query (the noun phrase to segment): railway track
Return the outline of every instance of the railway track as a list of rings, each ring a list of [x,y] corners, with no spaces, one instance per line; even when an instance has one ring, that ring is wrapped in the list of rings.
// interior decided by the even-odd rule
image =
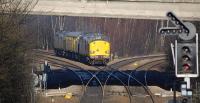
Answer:
[[[64,66],[62,64],[58,64],[57,62],[52,61],[48,61],[48,62],[51,66],[56,67],[62,68]],[[40,64],[44,64],[45,60],[46,59],[39,59],[41,60],[36,59],[35,62],[36,63]]]
[[[45,59],[49,60],[49,62],[55,65],[57,64],[60,67],[67,67],[80,68],[84,69],[85,67],[85,70],[98,70],[102,71],[107,70],[119,70],[120,68],[133,63],[139,61],[146,59],[152,59],[148,62],[147,62],[143,65],[141,65],[134,69],[137,69],[135,70],[142,68],[149,68],[147,67],[143,67],[146,66],[158,61],[167,60],[166,57],[166,55],[164,54],[155,55],[141,56],[129,58],[118,61],[106,66],[89,66],[79,62],[73,61],[63,58],[62,58],[55,56],[53,52],[49,52],[41,50],[34,50],[34,52],[36,52],[37,57],[41,59]],[[41,63],[42,63],[42,61],[38,61]]]
[[[128,65],[139,60],[141,60],[149,58],[156,58],[154,61],[154,59],[142,65],[137,67],[137,68],[134,69],[136,70],[142,68],[146,68],[146,70],[150,70],[150,69],[159,65],[161,65],[161,63],[165,63],[166,60],[168,60],[164,57],[167,55],[157,55],[153,56],[147,56],[132,58],[123,60],[112,64],[107,67],[101,68],[103,67],[97,67],[100,71],[93,75],[98,75],[98,73],[100,73],[102,71],[106,70],[105,68],[112,70],[119,70],[119,68],[124,67],[122,66]],[[147,94],[147,96],[148,94],[152,101],[152,103],[157,103],[154,98],[153,94],[149,88],[148,89],[147,83],[147,81],[146,84],[141,84],[142,88],[146,91]],[[129,85],[127,86],[124,85],[124,87],[127,92],[129,99],[129,103],[133,102],[132,101],[132,98],[131,98],[133,94],[133,91],[132,93]],[[105,95],[105,89],[106,83],[110,78],[112,74],[113,73],[109,73],[109,76],[106,81],[105,84],[102,89],[103,95],[103,99]],[[131,74],[127,74],[125,75],[129,75],[129,79],[130,81]],[[141,82],[136,79],[137,78],[132,78],[139,82]],[[121,81],[122,83],[124,82],[122,81]],[[146,78],[144,79],[146,80]],[[103,103],[103,101],[101,102]],[[147,75],[147,72],[146,73]],[[91,79],[92,81],[92,78]]]
[[[158,58],[167,56],[164,54],[155,55],[141,56],[134,57],[121,60],[110,64],[106,66],[89,66],[82,63],[66,59],[67,58],[62,58],[55,56],[54,52],[51,49],[50,52],[43,50],[34,50],[35,53],[37,57],[41,59],[44,58],[48,60],[54,64],[58,63],[58,65],[69,66],[70,66],[78,68],[79,67],[91,70],[104,70],[115,69],[115,71],[118,67],[118,69],[122,67],[130,64],[137,61],[150,58],[152,59],[153,58]]]
[[[38,53],[47,54],[51,55],[49,54],[54,55],[54,51],[52,50],[47,50],[49,51],[45,50],[37,49],[33,49],[33,52]]]
[[[74,68],[78,69],[76,68],[87,70],[95,70],[97,69],[91,66],[89,66],[85,64],[75,61],[70,60],[68,59],[55,56],[54,53],[50,53],[42,51],[36,51],[35,54],[37,58],[35,59],[38,59],[42,60],[40,59],[46,60],[51,63],[61,65],[58,67],[69,67]]]
[[[147,76],[148,70],[152,70],[151,69],[161,65],[165,63],[166,62],[166,58],[162,58],[162,59],[153,60],[142,65],[136,68],[135,70],[137,70],[141,68],[145,68],[146,73],[145,71],[145,77],[144,76],[145,80],[145,84],[143,84],[141,85],[144,90],[145,90],[147,94],[145,95],[149,95],[150,99],[151,97],[152,103],[158,103],[160,102],[156,101],[155,97],[151,91],[152,90],[148,87],[147,80],[149,78],[146,78]],[[131,95],[139,93],[140,92],[136,92],[137,90],[134,91],[133,90],[133,88],[128,85],[129,90],[131,90],[132,90],[132,91],[130,91]],[[132,75],[132,72],[129,74]],[[130,78],[129,79],[130,81]]]
[[[143,88],[147,93],[147,95],[149,95],[150,99],[151,97],[152,103],[156,103],[154,99],[153,95],[149,88],[147,86],[147,82],[145,86],[145,84],[141,84],[141,85]],[[109,73],[110,76],[108,77],[104,85],[103,86],[102,88],[101,86],[102,93],[103,97],[102,95],[103,98],[101,102],[102,103],[104,102],[104,98],[106,93],[106,89],[105,91],[107,81],[109,80],[112,74],[113,73],[111,73],[107,72],[108,73]],[[124,84],[124,87],[128,95],[129,99],[129,103],[133,102],[132,101],[132,97],[133,93],[131,91],[130,86],[125,86]],[[147,69],[149,69],[155,66],[156,65],[158,65],[158,64],[154,62],[159,62],[160,65],[160,60],[166,60],[164,59],[158,59],[153,61],[152,61],[145,64],[140,67],[147,65],[151,65],[150,64],[155,63],[155,65],[154,64],[150,67]],[[106,71],[105,70],[106,67],[95,67],[99,69],[100,70],[93,75],[98,75],[99,73],[103,71],[106,72]],[[92,79],[94,79],[95,76],[94,76],[89,80],[88,85]],[[134,58],[134,61],[138,60]],[[116,68],[112,68],[113,71],[113,69],[116,70]],[[118,80],[122,83],[124,82],[122,81]],[[131,63],[129,62],[127,63],[125,64],[127,64]],[[123,62],[123,66],[125,65]],[[118,62],[120,63],[123,61]],[[116,79],[118,78],[116,77],[115,77]],[[128,59],[131,60],[133,59]],[[137,80],[136,77],[135,79]],[[127,61],[126,59],[125,61]],[[133,62],[132,60],[131,62]],[[122,66],[121,64],[120,66]],[[87,85],[86,86],[87,88]]]
[[[105,68],[103,69],[114,69],[115,70],[127,65],[128,65],[137,61],[143,60],[146,59],[160,58],[164,58],[168,55],[164,54],[160,54],[158,55],[154,55],[142,56],[134,57],[122,60],[109,65]]]
[[[50,57],[49,53],[45,53],[40,51],[38,52],[36,52],[36,56],[43,59],[46,59],[51,62],[56,62],[58,64],[63,66],[63,68],[69,69],[65,67],[71,67],[77,69],[84,70],[86,71],[92,75],[94,75],[88,70],[92,70],[96,69],[96,68],[89,66],[86,65],[81,63],[76,63],[72,61],[68,60],[67,59],[53,56],[51,55]],[[79,98],[79,101],[82,101],[80,100],[84,98],[81,97],[84,97],[84,94],[86,90],[86,87],[82,85],[82,87],[81,85],[83,91],[82,92],[80,95],[81,98]],[[80,79],[82,78],[80,77],[79,77]],[[98,79],[97,77],[96,79]],[[85,69],[86,68],[88,69]]]
[[[51,56],[43,55],[38,55],[41,56],[37,58],[39,59],[43,59],[45,61],[46,60],[50,63],[54,63],[59,65],[63,67],[67,67],[65,66],[69,67],[76,68],[81,68],[79,66],[67,61],[62,60],[57,58],[55,58]],[[44,63],[44,62],[43,61],[43,63]]]

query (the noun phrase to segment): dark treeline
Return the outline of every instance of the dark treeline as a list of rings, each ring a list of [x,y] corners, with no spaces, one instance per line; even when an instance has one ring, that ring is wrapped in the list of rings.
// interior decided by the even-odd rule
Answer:
[[[31,30],[30,34],[31,33],[37,34],[35,41],[37,41],[37,48],[48,48],[53,49],[53,36],[55,32],[60,30],[71,31],[95,32],[97,32],[104,33],[110,37],[111,45],[112,51],[111,49],[112,54],[122,57],[141,55],[145,55],[157,53],[169,52],[169,47],[171,42],[175,42],[176,36],[161,36],[159,33],[159,28],[164,26],[165,27],[172,24],[169,21],[165,20],[156,20],[132,19],[110,18],[87,17],[81,17],[61,16],[29,16],[34,19],[34,23],[30,24],[28,24],[28,26]],[[194,22],[194,24],[198,27],[199,23],[200,22]],[[199,32],[199,28],[197,28],[198,30]]]

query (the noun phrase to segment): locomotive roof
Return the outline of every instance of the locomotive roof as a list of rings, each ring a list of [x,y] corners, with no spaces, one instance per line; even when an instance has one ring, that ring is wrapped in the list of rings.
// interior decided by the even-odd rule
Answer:
[[[83,32],[67,32],[66,35],[68,36],[77,37],[81,36]]]
[[[61,36],[68,36],[77,37],[81,35],[83,33],[81,32],[72,32],[60,31],[61,32],[56,32],[56,35]]]
[[[55,33],[58,35],[62,35],[75,36],[80,36],[78,35],[87,36],[97,36],[98,35],[99,36],[104,34],[100,33],[88,32],[71,32],[63,31],[59,31]]]
[[[87,32],[74,32],[60,31],[62,32],[57,32],[57,35],[62,37],[65,36],[77,37],[81,37],[87,40],[101,39],[105,39],[107,37],[105,35],[101,33]]]
[[[110,39],[105,35],[100,33],[87,33],[85,34],[81,37],[87,41],[91,41],[99,39],[108,40]]]

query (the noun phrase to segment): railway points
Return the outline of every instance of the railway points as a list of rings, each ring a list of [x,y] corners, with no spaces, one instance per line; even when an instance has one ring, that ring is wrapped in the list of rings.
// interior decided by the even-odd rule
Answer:
[[[163,58],[159,60],[161,60],[166,58],[166,55],[164,54],[159,54],[155,55],[151,55],[143,56],[138,56],[130,58],[125,58],[121,60],[113,61],[112,63],[108,64],[107,68],[110,69],[115,69],[119,70],[118,69],[122,70],[127,70],[128,68],[126,69],[124,68],[129,65],[130,66],[131,64],[138,63],[137,66],[139,66],[146,63],[146,62],[150,62],[151,61],[155,58],[156,59],[161,58]],[[129,68],[131,70],[134,70],[134,66],[133,68]]]
[[[82,67],[86,69],[87,70],[97,70],[102,69],[104,70],[111,69],[107,67],[118,68],[122,68],[128,66],[126,65],[130,65],[135,62],[141,62],[140,66],[141,65],[143,61],[145,63],[149,61],[153,58],[165,58],[166,56],[166,54],[149,55],[145,56],[140,56],[125,58],[121,59],[117,59],[108,63],[108,66],[91,66],[75,61],[64,58],[59,57],[55,56],[55,54],[51,52],[52,50],[49,52],[48,52],[44,50],[38,50],[36,53],[36,55],[39,55],[37,59],[41,58],[40,59],[40,61],[42,57],[43,58],[41,62],[39,63],[43,63],[42,61],[46,59],[47,61],[48,59],[50,63],[56,64],[56,63],[61,66],[61,65],[65,66],[69,65],[70,67],[70,63],[74,65],[73,66],[74,68],[76,64],[78,67]],[[124,70],[126,70],[125,68]]]
[[[164,57],[160,56],[162,57],[157,57],[145,58],[141,58],[137,60],[137,58],[135,61],[131,62],[127,62],[127,64],[123,63],[125,64],[115,67],[111,67],[113,68],[117,68],[115,69],[119,68],[119,70],[142,70],[147,68],[145,67],[149,67],[155,63],[160,62],[158,64],[162,62],[166,63],[165,62],[167,61],[166,57]],[[163,68],[158,68],[157,67],[158,71],[163,71],[161,69]],[[135,65],[136,64],[138,65]]]
[[[105,94],[104,98],[105,102],[108,101],[112,102],[115,100],[112,100],[112,99],[117,97],[123,99],[123,102],[121,103],[124,103],[124,101],[128,103],[130,102],[130,100],[129,98],[131,97],[132,100],[131,101],[139,101],[138,99],[139,98],[143,100],[144,101],[140,101],[141,102],[151,103],[153,101],[147,101],[150,100],[150,95],[148,95],[142,87],[131,87],[130,85],[130,89],[133,90],[129,93],[128,94],[124,86],[118,87],[113,89],[113,91],[110,91],[108,90],[114,88],[107,85],[105,87]],[[147,58],[139,60],[134,59],[129,61],[128,60],[126,61],[127,58],[117,59],[108,63],[108,66],[115,63],[119,61],[121,61],[121,63],[119,63],[114,66],[115,65],[111,66],[115,69],[120,70],[127,70],[137,68],[135,69],[141,70],[144,68],[147,70],[157,70],[164,71],[163,67],[166,67],[163,65],[169,65],[161,61],[166,62],[169,60],[163,60],[153,63],[146,63],[155,60],[152,56],[152,60],[148,59],[151,57]],[[148,86],[148,89],[152,92],[154,100],[159,100],[159,98],[166,97],[172,98],[173,94],[173,92],[169,92],[169,95],[168,92],[163,90],[164,91],[157,89],[159,88],[155,87]],[[90,90],[91,88],[89,87],[87,87],[86,93],[88,96],[87,98],[85,97],[81,97],[87,99],[91,99],[89,98],[94,97],[93,99],[95,99],[99,97],[98,93],[102,95],[101,91],[100,93],[101,87],[97,88],[93,88]],[[108,68],[106,68],[103,66],[99,66],[95,67],[95,66],[91,68],[93,68],[96,70],[101,71],[108,70]],[[96,89],[99,92],[96,94],[93,95],[95,96],[91,96],[94,94],[89,94],[92,93],[87,91],[89,90],[95,92]],[[178,99],[180,96],[180,92],[175,93],[178,94],[177,97]],[[154,89],[158,91],[157,92],[153,92]],[[120,99],[117,101],[114,102],[119,103]],[[139,94],[142,92],[143,92],[143,94]],[[130,94],[133,95],[129,97]],[[125,91],[120,91],[120,90],[124,90]],[[157,103],[161,103],[159,102],[154,102]],[[122,60],[124,59],[125,61]],[[161,68],[163,69],[158,69]],[[146,65],[143,65],[144,64]],[[148,76],[148,73],[147,74]],[[145,85],[146,87],[146,84]]]
[[[35,59],[39,59],[42,58],[44,60],[50,61],[50,63],[53,62],[53,63],[57,63],[57,64],[62,66],[65,67],[81,68],[83,68],[87,70],[95,70],[95,68],[91,66],[85,64],[75,61],[60,57],[54,55],[54,52],[52,57],[52,53],[51,52],[49,56],[49,53],[45,51],[46,52],[42,51],[39,51],[41,52],[36,52],[36,55],[38,55],[38,58]]]

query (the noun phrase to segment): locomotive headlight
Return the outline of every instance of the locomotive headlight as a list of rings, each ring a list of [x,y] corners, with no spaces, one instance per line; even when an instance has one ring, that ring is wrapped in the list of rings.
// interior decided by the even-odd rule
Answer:
[[[90,51],[91,54],[94,54],[96,52],[94,51]]]
[[[106,50],[105,53],[108,54],[109,54],[109,50]]]

